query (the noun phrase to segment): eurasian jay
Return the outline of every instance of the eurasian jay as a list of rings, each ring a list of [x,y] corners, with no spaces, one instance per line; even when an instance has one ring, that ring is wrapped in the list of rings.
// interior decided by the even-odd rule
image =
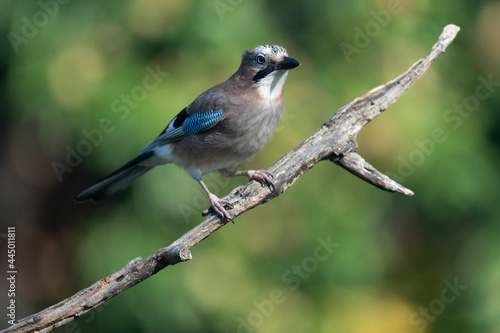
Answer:
[[[300,65],[299,61],[290,57],[283,47],[275,45],[261,45],[243,53],[240,67],[229,79],[205,91],[175,117],[160,134],[132,160],[76,196],[75,201],[83,201],[91,199],[95,201],[106,199],[127,187],[137,178],[158,165],[173,163],[186,170],[201,186],[206,193],[213,209],[224,220],[233,220],[225,207],[232,208],[231,204],[211,193],[202,180],[203,175],[218,170],[223,176],[246,176],[251,180],[258,180],[263,186],[267,184],[273,187],[272,176],[267,170],[232,171],[234,167],[251,157],[263,147],[277,127],[283,112],[283,88],[289,70]]]

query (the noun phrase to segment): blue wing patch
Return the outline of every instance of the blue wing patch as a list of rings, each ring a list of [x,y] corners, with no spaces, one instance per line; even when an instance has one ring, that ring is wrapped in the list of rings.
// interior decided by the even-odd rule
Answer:
[[[189,116],[182,125],[183,132],[187,135],[192,135],[200,132],[210,127],[216,123],[216,122],[226,113],[222,111],[214,113],[212,109],[210,111],[203,113],[197,113]]]
[[[224,116],[225,112],[222,111],[214,113],[213,109],[204,113],[198,113],[191,115],[187,115],[185,108],[170,122],[162,133],[145,148],[141,153],[145,153],[156,147],[178,141],[184,137],[204,131],[214,125]]]

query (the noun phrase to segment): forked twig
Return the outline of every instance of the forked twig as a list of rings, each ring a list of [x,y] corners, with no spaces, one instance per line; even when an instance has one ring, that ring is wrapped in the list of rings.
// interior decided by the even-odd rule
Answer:
[[[342,107],[332,116],[313,134],[277,161],[269,170],[274,176],[275,192],[254,182],[236,188],[223,199],[232,203],[234,207],[230,212],[234,218],[245,212],[276,197],[292,186],[299,177],[317,163],[324,160],[333,161],[358,177],[382,189],[407,195],[413,195],[412,191],[397,183],[378,171],[355,152],[358,146],[356,139],[357,135],[365,125],[383,112],[391,105],[417,80],[423,75],[433,62],[455,38],[460,28],[454,25],[447,25],[428,56],[418,61],[405,72],[393,80],[372,90]],[[95,308],[122,292],[155,274],[167,266],[191,259],[190,248],[197,244],[224,225],[217,216],[209,216],[195,227],[187,232],[169,246],[158,250],[147,258],[135,258],[119,271],[98,281],[91,286],[60,302],[35,314],[20,320],[14,325],[2,331],[3,333],[12,332],[48,332],[69,322]]]

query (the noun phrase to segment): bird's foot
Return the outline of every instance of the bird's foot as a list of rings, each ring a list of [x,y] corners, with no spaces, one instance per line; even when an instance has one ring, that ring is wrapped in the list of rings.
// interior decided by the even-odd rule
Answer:
[[[272,182],[273,177],[272,174],[265,170],[249,170],[247,171],[249,179],[250,180],[255,180],[261,183],[261,184],[263,188],[266,184],[270,186],[273,192],[275,191],[275,187],[273,181]]]
[[[211,204],[211,208],[221,217],[222,222],[231,221],[234,225],[234,221],[231,216],[226,210],[226,208],[228,209],[232,209],[233,205],[227,201],[225,200],[220,199],[215,195],[211,193],[208,196]]]

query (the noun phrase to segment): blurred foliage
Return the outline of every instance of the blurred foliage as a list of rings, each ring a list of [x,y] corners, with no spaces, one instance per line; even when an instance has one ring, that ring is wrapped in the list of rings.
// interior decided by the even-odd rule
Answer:
[[[285,115],[280,127],[266,147],[240,168],[266,168],[311,134],[338,108],[372,88],[393,78],[429,52],[445,24],[454,23],[463,28],[454,42],[423,77],[396,104],[360,132],[360,153],[372,164],[416,192],[414,198],[382,192],[327,162],[318,164],[282,196],[245,214],[192,249],[194,260],[167,269],[58,331],[63,332],[418,332],[499,332],[500,305],[499,197],[500,83],[500,1],[448,0],[265,1],[224,0],[206,1],[143,0],[88,2],[45,0],[29,2],[6,1],[0,2],[0,126],[1,234],[9,224],[17,227],[18,268],[17,319],[51,305],[115,271],[137,256],[148,256],[201,221],[200,212],[209,205],[196,183],[183,171],[172,165],[155,169],[113,200],[100,204],[74,204],[74,195],[127,161],[155,137],[178,112],[204,90],[226,79],[237,69],[242,51],[267,42],[282,45],[303,65],[290,73],[285,89]],[[207,175],[206,181],[215,193],[222,196],[246,180]],[[59,179],[53,169],[54,161],[67,165],[68,149],[86,152]],[[341,46],[348,44],[357,50],[347,55]],[[147,76],[157,69],[165,74],[154,79]],[[329,241],[337,245],[329,251],[320,245]],[[451,290],[455,281],[464,289]],[[143,81],[156,84],[148,90]]]

